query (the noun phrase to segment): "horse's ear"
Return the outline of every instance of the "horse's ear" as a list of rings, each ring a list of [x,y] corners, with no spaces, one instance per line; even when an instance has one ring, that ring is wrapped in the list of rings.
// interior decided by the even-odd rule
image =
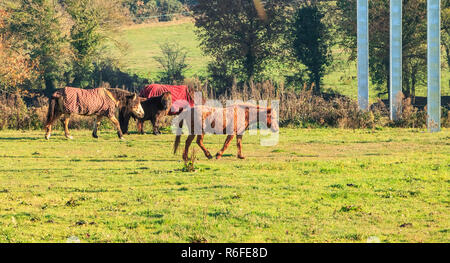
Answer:
[[[135,93],[134,92],[133,100],[136,100],[137,98],[137,94]]]
[[[267,113],[270,114],[271,114],[272,110],[270,107],[268,108],[267,109]]]

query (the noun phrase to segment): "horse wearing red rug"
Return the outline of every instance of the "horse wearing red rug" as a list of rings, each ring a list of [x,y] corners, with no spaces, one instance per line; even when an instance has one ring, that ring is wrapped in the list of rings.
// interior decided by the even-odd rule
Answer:
[[[189,93],[188,87],[183,85],[178,86],[172,85],[151,84],[142,89],[139,95],[141,97],[149,99],[150,98],[160,96],[168,91],[172,96],[172,106],[168,114],[171,115],[176,115],[180,114],[183,110],[189,106],[192,107],[194,106],[194,101]]]
[[[160,119],[167,114],[170,115],[177,115],[181,113],[184,109],[194,106],[194,102],[187,86],[183,85],[172,85],[153,84],[145,86],[141,91],[139,96],[145,99],[153,99],[157,97],[163,96],[165,94],[170,93],[172,103],[169,111],[161,110],[158,114],[150,113],[146,112],[145,116],[151,116],[148,118],[138,118],[132,114],[119,114],[119,120],[122,130],[126,133],[128,130],[128,125],[130,117],[137,119],[138,132],[144,133],[143,128],[144,122],[147,120],[151,120],[153,125],[153,132],[155,135],[160,133],[158,126]],[[149,108],[150,107],[144,107],[144,111]],[[143,101],[142,104],[146,104]]]

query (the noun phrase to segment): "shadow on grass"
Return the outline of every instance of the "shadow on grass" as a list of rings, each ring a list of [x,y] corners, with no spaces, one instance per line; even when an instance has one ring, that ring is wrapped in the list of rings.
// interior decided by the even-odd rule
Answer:
[[[36,137],[0,137],[0,141],[17,141],[30,140],[34,141],[39,140],[44,140],[44,137],[40,138]]]

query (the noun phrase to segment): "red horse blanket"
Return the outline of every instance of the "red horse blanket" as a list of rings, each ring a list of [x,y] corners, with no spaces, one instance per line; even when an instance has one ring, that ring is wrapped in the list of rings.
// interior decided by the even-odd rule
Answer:
[[[164,85],[156,84],[152,84],[147,86],[143,89],[142,89],[139,96],[146,98],[156,97],[161,95],[166,92],[170,92],[172,96],[172,106],[169,115],[176,115],[182,112],[185,108],[189,106],[194,107],[194,102],[190,94],[189,95],[188,87],[183,85],[182,86]]]
[[[114,116],[116,109],[116,105],[112,98],[111,98],[105,93],[107,92],[104,88],[88,89],[83,89],[77,88],[67,87],[54,93],[54,97],[58,97],[62,96],[63,100],[63,109],[65,113],[70,113],[82,115],[94,115],[94,114],[106,116]]]

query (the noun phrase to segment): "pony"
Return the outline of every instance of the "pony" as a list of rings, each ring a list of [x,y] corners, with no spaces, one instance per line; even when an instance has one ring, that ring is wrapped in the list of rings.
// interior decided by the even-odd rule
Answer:
[[[140,118],[133,115],[131,115],[137,119],[137,125],[138,133],[144,134],[144,122],[148,120],[152,123],[153,129],[153,134],[155,135],[162,134],[159,130],[159,120],[164,116],[168,115],[172,105],[172,96],[170,92],[166,92],[159,96],[150,98],[140,103],[145,113],[144,117]]]
[[[185,108],[194,106],[194,102],[187,86],[182,85],[182,86],[167,85],[157,84],[150,84],[152,85],[147,85],[140,91],[139,96],[144,98],[149,99],[160,96],[166,93],[170,93],[171,97],[171,105],[167,113],[157,116],[152,113],[148,114],[144,121],[138,121],[137,125],[139,133],[143,133],[143,124],[145,120],[151,120],[153,124],[153,134],[157,135],[160,134],[158,124],[160,118],[165,115],[179,115]],[[126,133],[128,132],[128,128],[130,117],[137,118],[121,111],[119,114],[119,121],[123,132]],[[143,104],[149,105],[150,101]],[[154,122],[151,118],[155,118]]]
[[[269,107],[261,107],[256,105],[241,103],[221,108],[202,106],[195,106],[181,113],[180,118],[174,123],[179,125],[173,148],[176,155],[181,139],[181,130],[185,120],[187,121],[189,134],[186,140],[185,147],[183,154],[183,160],[188,162],[188,153],[190,145],[197,135],[197,143],[208,159],[213,159],[212,155],[205,147],[203,143],[204,137],[206,133],[217,134],[227,134],[227,137],[221,150],[216,155],[216,159],[221,159],[224,153],[235,136],[237,139],[237,146],[238,152],[237,157],[240,159],[246,159],[242,152],[242,143],[243,133],[247,130],[250,125],[258,124],[261,121],[273,132],[278,132],[279,130],[277,113]],[[259,120],[260,116],[266,116],[265,120]]]
[[[139,134],[144,134],[144,121],[150,120],[153,126],[153,134],[156,135],[161,134],[159,130],[159,120],[164,116],[166,116],[171,108],[172,102],[172,96],[169,91],[162,94],[162,95],[148,99],[143,98],[139,98],[141,102],[141,105],[144,111],[144,116],[141,118],[138,117],[131,112],[127,112],[122,109],[119,113],[119,120],[121,128],[124,134],[128,132],[128,124],[131,117],[137,120],[137,129]]]
[[[137,95],[124,90],[108,88],[84,89],[69,87],[57,90],[52,96],[49,101],[49,106],[45,126],[46,132],[45,137],[48,141],[51,135],[52,125],[64,114],[63,120],[66,139],[73,139],[69,132],[68,125],[72,114],[76,114],[86,116],[97,116],[92,134],[93,138],[98,138],[97,131],[99,125],[103,117],[109,118],[116,128],[119,139],[123,139],[123,134],[118,121],[115,116],[116,111],[119,107],[123,111],[130,112],[139,117],[144,117],[144,112]]]

